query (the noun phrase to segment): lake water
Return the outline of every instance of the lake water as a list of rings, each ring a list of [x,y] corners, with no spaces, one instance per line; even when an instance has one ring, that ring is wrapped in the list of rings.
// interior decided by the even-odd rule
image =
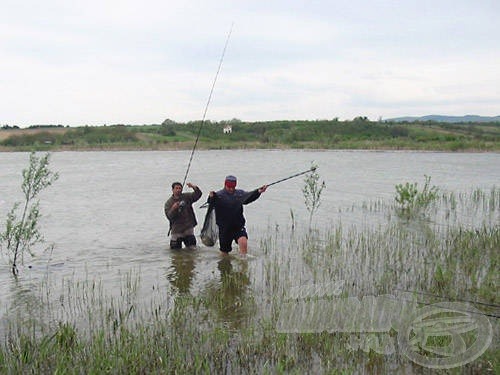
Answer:
[[[201,292],[218,280],[220,269],[218,249],[202,247],[194,254],[174,253],[168,249],[168,224],[163,211],[163,204],[171,194],[171,182],[183,179],[191,151],[141,151],[137,152],[56,152],[51,155],[50,169],[59,173],[60,178],[41,195],[41,229],[47,243],[54,245],[52,251],[41,252],[41,248],[35,249],[36,257],[26,256],[17,281],[12,277],[6,256],[0,257],[0,317],[9,313],[12,302],[36,291],[48,274],[57,289],[66,280],[101,280],[104,288],[112,291],[123,279],[123,275],[132,269],[139,275],[146,295],[152,287],[195,293]],[[227,174],[237,175],[239,188],[249,190],[308,169],[312,163],[317,164],[321,181],[325,181],[326,187],[321,197],[321,205],[312,222],[320,228],[340,220],[351,224],[362,223],[370,219],[366,216],[349,212],[351,206],[378,200],[393,200],[397,183],[417,182],[422,186],[425,174],[432,177],[431,183],[446,191],[466,192],[476,188],[489,189],[500,184],[500,153],[379,152],[359,151],[333,151],[226,150],[222,151],[196,151],[187,181],[199,185],[204,195],[194,207],[199,223],[196,234],[200,231],[205,211],[200,207],[210,190],[220,189]],[[245,207],[249,237],[250,269],[258,266],[260,236],[270,228],[290,227],[293,215],[297,226],[306,225],[309,220],[303,197],[304,175],[270,187],[259,200]],[[0,153],[0,223],[3,231],[6,215],[15,201],[21,201],[21,171],[28,165],[29,153]],[[258,277],[253,277],[250,288],[260,289]]]

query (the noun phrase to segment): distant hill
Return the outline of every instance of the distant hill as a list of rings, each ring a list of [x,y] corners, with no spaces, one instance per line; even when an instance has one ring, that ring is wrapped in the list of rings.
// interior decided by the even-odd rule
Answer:
[[[494,116],[490,117],[486,116],[471,115],[459,116],[432,115],[431,115],[416,117],[401,117],[384,120],[390,122],[415,122],[417,121],[422,122],[429,121],[451,123],[465,123],[472,122],[470,123],[485,122],[500,122],[500,116]]]

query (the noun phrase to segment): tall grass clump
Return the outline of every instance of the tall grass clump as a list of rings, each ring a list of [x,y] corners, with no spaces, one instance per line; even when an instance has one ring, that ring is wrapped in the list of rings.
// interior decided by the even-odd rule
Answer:
[[[396,298],[415,298],[419,308],[441,301],[474,301],[498,305],[497,287],[499,259],[500,231],[498,227],[499,207],[500,189],[484,193],[444,194],[437,197],[427,215],[406,220],[393,220],[393,201],[379,202],[354,209],[386,219],[360,224],[334,223],[312,235],[309,227],[296,228],[270,226],[260,241],[261,257],[251,260],[228,256],[222,259],[209,257],[202,266],[216,264],[208,281],[196,291],[182,287],[181,273],[176,273],[175,283],[167,277],[166,284],[143,286],[139,274],[125,273],[119,290],[109,292],[100,281],[65,281],[59,292],[41,292],[40,303],[30,305],[31,310],[9,307],[11,324],[0,349],[0,372],[11,373],[311,373],[406,373],[425,374],[434,371],[414,363],[398,351],[396,327],[385,333],[336,331],[327,325],[322,331],[309,328],[332,317],[331,305],[352,297],[392,295]],[[494,341],[485,353],[471,363],[450,370],[446,373],[493,373],[498,368],[500,355],[498,344]],[[298,307],[305,307],[297,310],[290,330],[280,329],[283,315]],[[470,223],[462,221],[461,213],[469,210],[483,217]],[[499,333],[499,320],[492,320],[493,332]],[[347,310],[340,319],[351,319],[355,313]],[[474,305],[478,310],[492,313],[483,305]],[[382,354],[381,343],[391,350]]]
[[[333,351],[349,355],[343,340],[331,342],[327,334],[320,340],[312,336],[282,335],[276,333],[272,321],[251,308],[244,317],[241,310],[230,314],[232,309],[245,309],[252,296],[239,295],[249,285],[236,274],[224,275],[221,285],[196,296],[188,294],[171,294],[172,290],[157,288],[150,305],[138,305],[140,295],[130,290],[136,283],[123,283],[117,297],[109,296],[98,281],[66,282],[64,293],[51,299],[53,306],[33,306],[32,311],[24,311],[24,318],[19,317],[11,323],[9,332],[0,348],[0,369],[9,373],[255,373],[298,371],[307,372],[311,365],[301,359],[310,357],[312,351],[317,351],[326,359]],[[56,313],[56,307],[62,303],[65,307],[63,312]],[[348,363],[339,366],[347,368],[353,367]],[[246,273],[243,267],[237,273]]]
[[[0,249],[6,252],[9,257],[12,272],[14,276],[18,276],[18,262],[23,261],[25,252],[33,255],[31,249],[37,244],[43,242],[43,237],[39,229],[39,220],[41,216],[39,205],[38,195],[46,188],[58,179],[58,174],[53,172],[49,168],[49,163],[50,153],[38,158],[35,152],[31,152],[29,160],[29,166],[22,171],[23,181],[21,186],[24,196],[24,202],[16,202],[11,210],[8,214],[4,231],[0,233]]]

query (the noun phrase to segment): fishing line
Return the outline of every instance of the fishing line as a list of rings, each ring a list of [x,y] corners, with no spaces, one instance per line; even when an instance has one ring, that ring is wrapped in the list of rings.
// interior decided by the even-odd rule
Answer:
[[[420,301],[411,300],[403,298],[401,298],[393,296],[392,297],[388,296],[387,297],[397,301],[403,301],[411,303],[415,302],[422,305],[427,306],[433,306],[438,305],[439,308],[439,303],[432,303]],[[495,314],[489,313],[487,313],[480,311],[460,310],[459,312],[470,314],[482,315],[485,316],[498,319],[500,316]],[[453,301],[456,302],[460,302],[458,301]]]
[[[412,293],[429,296],[446,300],[450,300],[450,298],[449,297],[432,294],[433,293],[422,292],[411,290],[395,289],[402,292]],[[496,308],[500,308],[500,305],[469,300],[453,299],[451,300],[454,302],[459,302],[475,304]]]
[[[182,185],[184,186],[187,178],[193,157],[196,148],[206,116],[208,109],[219,73],[221,69],[222,64],[227,47],[233,27],[234,23],[233,23],[228,34],[223,50],[215,77],[212,84],[208,99],[206,104],[201,123],[199,127],[197,135],[190,157],[186,172],[183,181]]]

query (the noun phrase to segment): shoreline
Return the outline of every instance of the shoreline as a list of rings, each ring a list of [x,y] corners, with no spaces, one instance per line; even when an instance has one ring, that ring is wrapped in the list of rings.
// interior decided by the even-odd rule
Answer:
[[[219,151],[226,150],[241,151],[256,150],[267,151],[271,150],[276,151],[288,151],[292,150],[299,151],[316,151],[320,152],[333,151],[337,151],[388,152],[431,152],[454,153],[500,153],[500,150],[489,150],[472,148],[453,150],[442,148],[422,148],[382,147],[364,147],[338,148],[292,147],[285,145],[277,145],[273,147],[207,147],[200,146],[195,149],[198,151]],[[16,147],[0,146],[0,153],[25,152],[48,152],[52,153],[59,152],[120,152],[175,151],[190,151],[194,147],[185,145],[157,145],[149,147],[145,146],[111,145],[104,145],[102,146],[80,146],[38,147]]]

